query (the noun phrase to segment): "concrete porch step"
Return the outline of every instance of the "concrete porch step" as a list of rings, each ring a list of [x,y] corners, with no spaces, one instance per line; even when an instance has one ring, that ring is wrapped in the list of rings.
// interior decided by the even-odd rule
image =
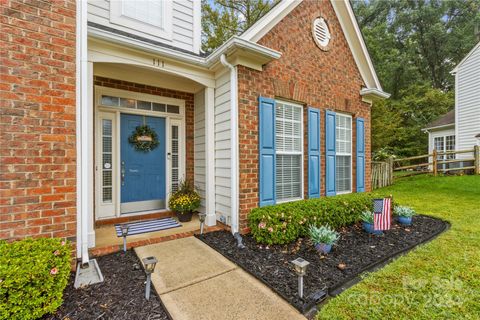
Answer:
[[[147,245],[189,237],[200,232],[200,224],[197,217],[195,215],[190,222],[182,222],[182,227],[173,228],[159,231],[127,236],[127,248],[134,248]],[[100,256],[123,250],[123,237],[117,237],[114,225],[110,225],[95,228],[96,246],[89,250],[90,255],[95,256]],[[210,232],[224,229],[222,226],[205,227],[203,232]]]

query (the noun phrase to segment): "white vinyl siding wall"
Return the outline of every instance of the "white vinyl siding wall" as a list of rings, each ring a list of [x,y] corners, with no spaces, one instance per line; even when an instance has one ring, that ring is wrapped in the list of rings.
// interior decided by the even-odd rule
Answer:
[[[231,116],[230,85],[230,73],[227,72],[217,78],[216,82],[214,103],[215,107],[215,130],[214,134],[215,138],[215,198],[217,219],[227,224],[231,224],[231,133],[231,129],[230,120]]]
[[[199,209],[200,212],[205,213],[205,209],[206,171],[205,164],[206,166],[205,139],[205,89],[195,94],[194,99],[194,183],[198,190],[201,197],[201,206]]]
[[[456,146],[457,150],[472,149],[479,141],[474,137],[480,133],[480,46],[477,46],[476,50],[467,58],[459,68],[457,72],[456,79],[456,129],[457,133],[456,138]],[[457,158],[470,158],[471,154],[458,154]]]
[[[195,40],[200,41],[195,37],[199,37],[199,32],[195,29],[199,27],[195,20],[194,14],[200,15],[200,12],[195,13],[195,5],[193,0],[173,0],[171,14],[172,22],[170,27],[172,30],[172,39],[166,39],[159,36],[155,36],[126,26],[114,24],[110,23],[110,0],[88,0],[88,21],[130,33],[134,35],[146,38],[160,42],[189,51],[198,51],[195,47]]]

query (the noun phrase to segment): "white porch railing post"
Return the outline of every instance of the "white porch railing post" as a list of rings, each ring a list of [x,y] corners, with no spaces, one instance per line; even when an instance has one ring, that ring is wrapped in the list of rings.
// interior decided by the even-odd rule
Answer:
[[[205,180],[206,214],[207,214],[205,222],[207,226],[214,226],[216,222],[215,195],[215,132],[214,134],[215,126],[214,99],[214,88],[210,87],[206,87],[205,90],[205,171]]]

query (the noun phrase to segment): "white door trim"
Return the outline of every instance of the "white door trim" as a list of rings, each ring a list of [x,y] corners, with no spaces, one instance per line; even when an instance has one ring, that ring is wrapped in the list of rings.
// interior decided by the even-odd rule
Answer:
[[[120,117],[121,113],[159,117],[166,118],[166,151],[167,155],[171,149],[171,125],[179,125],[179,136],[179,179],[184,178],[186,167],[186,147],[185,140],[186,134],[185,113],[185,100],[140,93],[136,92],[105,87],[95,86],[95,122],[97,125],[95,132],[95,185],[95,220],[105,219],[119,217],[140,215],[148,213],[168,210],[168,202],[171,191],[171,161],[168,156],[166,160],[166,209],[162,210],[145,211],[121,214],[121,189],[119,176],[120,172]],[[101,132],[101,120],[106,118],[112,119],[112,125],[115,131],[112,144],[113,152],[112,164],[113,168],[113,206],[114,214],[109,213],[105,214],[103,210],[111,210],[111,207],[107,207],[101,202],[102,196],[102,176],[101,165],[102,167]],[[180,109],[180,114],[116,107],[102,105],[102,95],[111,95],[116,97],[149,101],[158,103],[179,105]]]

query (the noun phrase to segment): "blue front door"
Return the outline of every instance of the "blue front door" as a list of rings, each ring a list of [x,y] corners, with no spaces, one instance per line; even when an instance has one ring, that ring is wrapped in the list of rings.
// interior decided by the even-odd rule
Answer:
[[[166,137],[165,139],[166,129],[165,118],[152,117],[126,114],[121,114],[121,132],[120,136],[121,142],[120,150],[121,156],[121,213],[129,213],[152,210],[163,209],[166,207],[165,201],[166,197]],[[156,148],[148,152],[137,151],[129,142],[129,138],[138,126],[145,124],[155,131],[158,136],[159,144]]]

